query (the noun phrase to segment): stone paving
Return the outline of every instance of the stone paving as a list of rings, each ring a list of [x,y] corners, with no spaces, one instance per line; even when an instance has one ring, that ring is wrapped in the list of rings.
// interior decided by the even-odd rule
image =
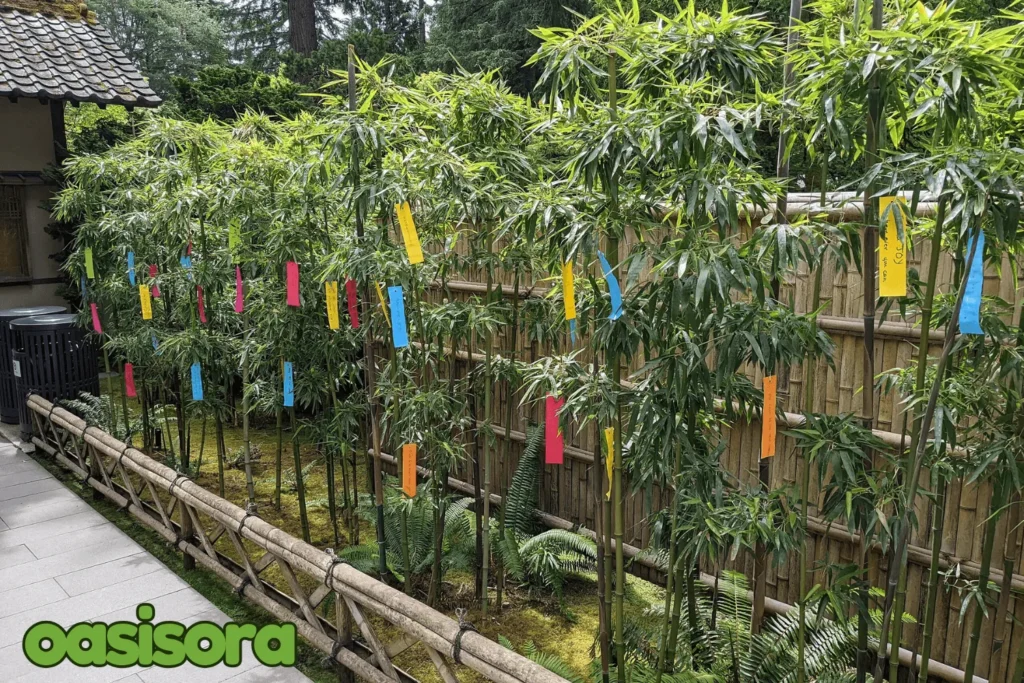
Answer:
[[[261,665],[245,645],[240,666],[156,668],[76,667],[66,661],[52,669],[36,668],[23,654],[21,640],[27,629],[36,622],[50,620],[65,627],[84,621],[135,620],[135,607],[144,601],[154,605],[157,621],[177,621],[187,624],[205,620],[223,624],[230,618],[13,444],[0,438],[0,681],[5,683],[33,681],[91,683],[121,682],[126,683],[219,683],[299,683],[310,680],[294,668],[272,668]]]

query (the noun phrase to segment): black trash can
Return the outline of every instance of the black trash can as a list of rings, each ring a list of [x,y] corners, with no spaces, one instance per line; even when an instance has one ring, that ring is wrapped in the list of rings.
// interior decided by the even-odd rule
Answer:
[[[16,390],[16,384],[12,366],[13,335],[10,328],[10,322],[17,319],[41,315],[61,314],[66,312],[66,306],[36,306],[34,307],[22,307],[0,310],[0,421],[9,424],[17,424],[19,420],[19,402]]]
[[[12,366],[17,384],[17,397],[19,405],[19,421],[23,435],[32,434],[32,420],[24,398],[30,393],[35,393],[50,401],[65,398],[75,398],[83,392],[99,395],[99,374],[96,348],[86,330],[78,325],[74,314],[55,314],[17,319],[10,323],[14,344],[12,355]]]

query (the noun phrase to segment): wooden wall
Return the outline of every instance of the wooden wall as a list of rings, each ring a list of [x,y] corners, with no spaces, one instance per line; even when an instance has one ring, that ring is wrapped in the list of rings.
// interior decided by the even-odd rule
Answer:
[[[836,342],[835,370],[820,362],[816,369],[814,411],[833,413],[859,412],[861,403],[863,344],[862,326],[863,291],[862,276],[855,271],[839,272],[829,265],[823,276],[822,302],[826,304],[821,323]],[[540,510],[591,530],[595,528],[597,472],[594,461],[595,433],[589,431],[568,435],[565,465],[545,468],[540,498]],[[969,485],[957,478],[949,485],[942,548],[945,566],[961,564],[962,574],[975,581],[991,493],[989,485]],[[523,449],[522,438],[529,420],[540,418],[535,409],[520,408],[520,397],[515,395],[509,458],[505,456],[504,427],[507,398],[502,387],[497,389],[492,421],[499,438],[498,463],[493,468],[492,492],[501,492],[510,480]],[[959,594],[942,590],[936,617],[933,657],[951,666],[962,669],[968,645],[970,616],[961,624]],[[904,365],[917,356],[918,332],[901,320],[895,305],[875,338],[875,373]],[[906,611],[920,618],[922,613],[930,544],[929,531],[933,506],[923,494],[918,505],[919,527],[911,538]],[[760,439],[760,422],[732,424],[725,433],[728,444],[721,464],[744,482],[756,484]],[[858,561],[858,542],[844,530],[815,525],[816,509],[811,506],[812,528],[809,543],[812,566]],[[1009,608],[1014,621],[1007,624],[1007,644],[1000,655],[1003,671],[1012,671],[1014,659],[1024,640],[1024,556],[1016,549],[1014,591]],[[658,490],[630,495],[626,503],[625,542],[643,548],[650,540],[649,517],[662,506],[662,494]],[[798,600],[798,559],[795,555],[768,572],[768,597],[792,604]],[[800,458],[781,424],[777,455],[771,466],[772,485],[796,484]],[[1001,275],[991,268],[985,278],[985,292],[1015,304],[1011,322],[1019,322],[1022,300],[1004,264]],[[904,419],[899,397],[881,396],[876,401],[875,429],[900,434]],[[788,386],[781,386],[780,409],[796,413],[803,411],[804,368],[791,369]],[[792,300],[798,313],[810,309],[810,279],[805,271],[784,285],[783,300]],[[992,642],[995,608],[991,607],[982,632],[976,676],[989,677],[993,661]],[[1005,514],[998,525],[991,581],[1001,582],[1002,550],[1007,531]],[[919,240],[913,246],[909,265],[927,280],[929,245]],[[449,283],[454,297],[481,296],[483,278],[478,273],[472,282]],[[521,361],[567,351],[563,341],[561,348],[533,348],[521,337],[518,344]],[[875,586],[884,586],[886,561],[878,548],[871,555],[871,580]],[[842,197],[835,195],[829,213],[852,221],[859,217],[858,204],[841,205]],[[947,291],[953,279],[953,259],[943,253],[938,272],[940,291]],[[904,648],[919,648],[922,628],[915,623],[904,627]],[[791,212],[820,212],[809,197],[791,197]],[[534,273],[533,295],[543,295],[555,274]],[[511,342],[505,329],[496,341],[496,348],[506,355]],[[752,557],[740,557],[734,567],[753,575]],[[498,275],[506,294],[511,296],[512,275]],[[453,475],[465,482],[473,482],[471,466]],[[929,474],[926,470],[920,479],[924,492],[929,490]],[[920,214],[929,215],[932,205],[922,204]],[[436,300],[442,295],[436,290],[427,295]],[[817,571],[815,581],[823,581],[824,571]],[[930,352],[937,355],[940,344],[934,343]],[[761,376],[751,373],[758,385]],[[623,244],[623,256],[630,245]]]

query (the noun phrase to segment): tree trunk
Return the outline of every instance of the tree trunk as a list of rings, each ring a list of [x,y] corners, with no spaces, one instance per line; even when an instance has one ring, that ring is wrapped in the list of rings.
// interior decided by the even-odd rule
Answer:
[[[314,0],[287,0],[289,31],[289,47],[294,51],[304,56],[308,56],[317,49],[316,10]]]

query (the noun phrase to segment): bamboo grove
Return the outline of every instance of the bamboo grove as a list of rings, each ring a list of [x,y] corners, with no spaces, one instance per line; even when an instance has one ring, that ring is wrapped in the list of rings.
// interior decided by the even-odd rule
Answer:
[[[943,491],[953,477],[992,484],[979,578],[963,585],[962,619],[972,635],[963,675],[975,675],[982,624],[994,620],[994,647],[1011,648],[1005,625],[1016,555],[993,546],[997,522],[1018,534],[1022,513],[1024,359],[1011,302],[979,294],[971,276],[987,265],[1015,279],[1024,155],[1020,145],[1023,16],[1007,13],[986,24],[963,21],[954,6],[826,0],[804,7],[795,0],[788,33],[726,4],[711,14],[690,7],[646,23],[635,5],[580,21],[574,29],[539,28],[541,81],[531,100],[512,95],[493,74],[425,74],[408,83],[392,80],[387,66],[358,62],[322,90],[318,112],[278,122],[251,113],[230,124],[151,117],[135,139],[101,156],[73,157],[57,213],[80,224],[66,272],[82,288],[83,320],[100,334],[107,364],[131,377],[142,404],[141,425],[132,422],[126,402],[109,405],[120,430],[152,447],[159,426],[180,472],[192,473],[190,424],[212,422],[223,491],[224,424],[241,415],[250,510],[258,513],[249,466],[251,418],[276,424],[276,505],[287,468],[293,468],[304,535],[310,537],[300,446],[314,443],[326,462],[328,507],[336,546],[347,531],[349,557],[433,604],[451,567],[472,568],[481,612],[499,611],[511,581],[559,589],[569,572],[596,571],[600,623],[593,674],[604,681],[690,681],[693,673],[733,680],[896,680],[905,621],[920,622],[925,637],[914,647],[914,675],[928,677],[937,594],[950,580],[940,572]],[[863,408],[853,414],[813,413],[815,369],[831,365],[836,346],[819,324],[823,273],[848,270],[865,274]],[[760,486],[747,485],[721,465],[727,425],[757,417],[774,426],[775,385],[803,368],[806,415],[789,430],[801,459],[794,486],[771,478],[774,433],[762,442]],[[596,534],[536,528],[537,472],[560,464],[564,438],[594,433]],[[640,624],[625,615],[624,502],[628,494],[657,488],[669,504],[653,512],[650,555],[666,574],[664,600]],[[860,535],[860,561],[829,567],[830,582],[814,584],[806,537],[811,506],[824,520]],[[874,361],[875,317],[913,321],[921,354],[906,367],[882,370]],[[788,212],[786,192],[798,187],[854,192],[863,217],[854,222]],[[908,537],[931,519],[933,548],[922,614],[905,613]],[[764,573],[792,554],[801,557],[799,609],[785,616],[765,616]],[[884,394],[902,402],[902,439],[896,447],[871,432],[877,399]],[[532,422],[515,478],[503,477],[514,411]],[[928,267],[906,273],[902,291],[888,251],[928,247]],[[753,605],[743,609],[746,580],[721,569],[743,554],[754,556]],[[867,556],[873,543],[885,549],[886,585],[867,582]],[[797,276],[812,282],[811,308],[798,314],[790,301]],[[468,499],[448,485],[459,468],[471,468],[476,489]],[[1024,647],[1013,663],[987,677],[1019,683],[1024,675]],[[952,287],[937,287],[937,264],[944,253],[955,263]],[[452,282],[482,282],[480,294],[462,300],[450,290]],[[358,539],[362,516],[374,523],[376,539]],[[990,583],[993,557],[1003,558],[1001,584]],[[359,469],[372,472],[370,492],[358,489]],[[702,569],[718,576],[713,593],[700,582]]]

